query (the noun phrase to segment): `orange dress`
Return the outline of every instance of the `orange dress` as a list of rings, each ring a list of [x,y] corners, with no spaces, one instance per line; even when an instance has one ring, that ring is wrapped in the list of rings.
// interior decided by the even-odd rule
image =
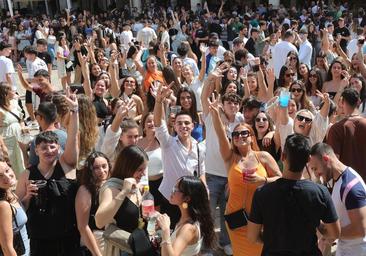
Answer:
[[[242,209],[245,203],[245,209],[249,216],[251,208],[252,199],[255,191],[259,184],[244,182],[243,178],[243,174],[241,169],[238,163],[233,163],[230,169],[228,174],[229,196],[228,201],[226,207],[226,215]],[[260,256],[262,251],[262,245],[258,244],[253,244],[247,240],[247,226],[242,227],[232,230],[227,226],[228,233],[230,238],[233,251],[233,255],[238,256]],[[262,165],[257,157],[258,164],[256,168],[256,173],[260,176],[267,177],[267,173],[263,165]]]

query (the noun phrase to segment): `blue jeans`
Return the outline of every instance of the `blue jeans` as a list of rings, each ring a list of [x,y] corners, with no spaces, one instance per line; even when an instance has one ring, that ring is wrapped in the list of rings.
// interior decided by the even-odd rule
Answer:
[[[209,189],[210,203],[210,208],[214,219],[217,205],[219,206],[220,210],[220,225],[221,231],[219,235],[219,245],[224,246],[230,244],[230,240],[227,231],[225,223],[224,216],[226,205],[225,188],[227,184],[227,177],[224,177],[213,175],[206,173],[206,177],[207,185]]]

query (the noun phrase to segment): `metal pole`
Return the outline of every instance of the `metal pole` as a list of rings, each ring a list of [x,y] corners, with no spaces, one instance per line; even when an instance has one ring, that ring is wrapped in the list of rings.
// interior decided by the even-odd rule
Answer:
[[[7,0],[7,1],[9,12],[11,16],[12,18],[14,14],[13,13],[13,9],[11,0]]]

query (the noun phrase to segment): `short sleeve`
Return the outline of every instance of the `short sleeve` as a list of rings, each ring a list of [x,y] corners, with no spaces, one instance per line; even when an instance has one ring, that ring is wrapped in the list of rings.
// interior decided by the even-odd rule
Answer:
[[[261,210],[259,201],[261,200],[259,199],[260,193],[260,188],[258,188],[255,192],[253,197],[249,219],[252,222],[258,224],[263,224],[263,216]]]
[[[279,124],[277,129],[279,130],[281,144],[281,148],[283,149],[286,141],[286,138],[290,135],[294,133],[293,128],[294,122],[292,118],[289,118],[289,120],[287,124],[285,125]]]
[[[366,194],[365,189],[361,182],[359,182],[354,186],[353,186],[351,190],[348,193],[345,200],[345,205],[347,210],[359,209],[360,208],[364,207],[366,204]]]
[[[327,144],[329,144],[337,155],[341,155],[342,143],[342,136],[341,136],[339,127],[340,123],[335,123],[337,124],[332,125],[330,129],[329,130],[327,138]]]
[[[315,144],[323,141],[327,131],[328,125],[328,121],[329,121],[328,117],[324,117],[319,113],[321,112],[317,112],[317,114],[315,115],[313,123],[309,136],[310,137],[313,144]]]
[[[323,192],[323,198],[324,202],[323,203],[324,207],[322,217],[321,215],[321,220],[325,223],[332,223],[337,221],[338,219],[338,215],[337,215],[335,207],[331,198],[331,196],[328,190],[323,185],[319,185],[321,188]]]

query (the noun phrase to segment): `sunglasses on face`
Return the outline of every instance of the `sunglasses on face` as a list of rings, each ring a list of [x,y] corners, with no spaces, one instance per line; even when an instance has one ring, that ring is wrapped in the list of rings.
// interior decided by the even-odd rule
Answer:
[[[309,77],[317,78],[317,74],[310,74]]]
[[[265,117],[262,118],[258,117],[254,120],[257,122],[265,122],[269,120]]]
[[[296,118],[298,121],[303,122],[305,120],[306,123],[311,123],[312,121],[312,119],[310,118],[299,115],[297,115]]]
[[[244,130],[242,131],[236,131],[232,132],[232,138],[238,138],[240,136],[244,138],[245,138],[249,137],[250,133],[248,130]]]
[[[295,73],[288,73],[290,74],[285,74],[285,76],[289,78],[295,76]]]
[[[292,60],[297,60],[297,58],[295,57],[291,57],[289,58],[292,62]]]
[[[302,89],[300,88],[292,88],[291,91],[293,93],[297,92],[300,93],[302,92]]]

